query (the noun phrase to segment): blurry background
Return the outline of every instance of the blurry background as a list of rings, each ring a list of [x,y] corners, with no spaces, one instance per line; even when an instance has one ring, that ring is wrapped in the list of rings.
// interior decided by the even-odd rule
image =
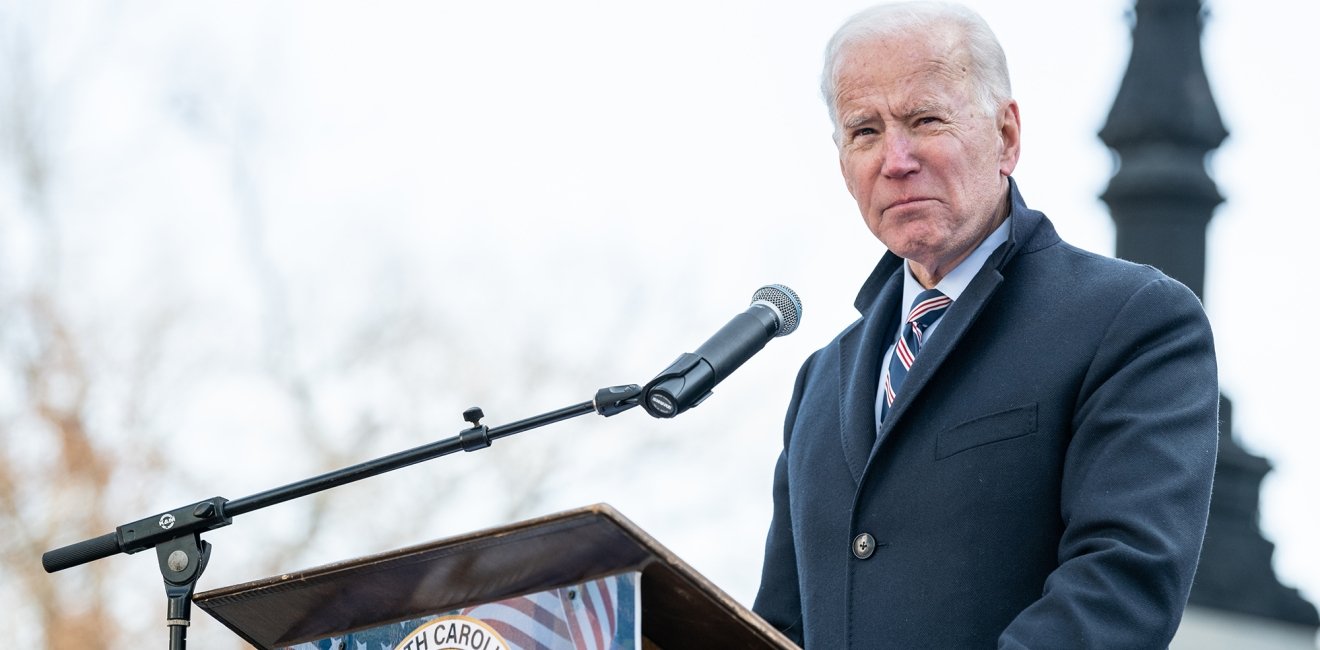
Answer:
[[[491,427],[589,399],[598,387],[645,381],[742,310],[756,287],[776,281],[795,288],[806,306],[801,330],[771,344],[696,409],[672,421],[654,421],[638,409],[607,420],[592,415],[506,439],[477,454],[460,454],[241,517],[205,537],[216,546],[200,591],[601,501],[610,503],[747,605],[756,590],[782,415],[798,364],[855,317],[851,299],[881,252],[843,188],[817,83],[824,41],[864,1],[474,2],[372,4],[291,2],[172,3],[0,0],[0,624],[14,647],[164,646],[163,592],[153,553],[119,556],[49,576],[40,570],[41,552],[215,494],[233,499],[457,433],[463,408],[480,404]],[[1281,581],[1320,602],[1320,444],[1312,411],[1320,346],[1313,339],[1311,261],[1320,231],[1314,196],[1320,87],[1315,81],[1317,3],[1227,0],[1208,3],[1205,62],[1230,137],[1209,163],[1226,201],[1211,224],[1206,296],[1240,443],[1275,464],[1262,489],[1262,522]],[[1024,124],[1024,158],[1015,174],[1030,205],[1048,213],[1066,240],[1110,254],[1114,227],[1098,197],[1112,173],[1112,156],[1095,136],[1110,107],[1130,49],[1130,2],[970,1],[1004,43]],[[239,647],[232,635],[198,610],[189,636],[198,647]]]

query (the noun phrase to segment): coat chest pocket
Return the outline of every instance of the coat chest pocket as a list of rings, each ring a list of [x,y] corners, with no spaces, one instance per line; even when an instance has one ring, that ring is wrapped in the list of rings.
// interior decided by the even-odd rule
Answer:
[[[936,438],[936,460],[940,460],[971,449],[1032,434],[1037,431],[1037,403],[1026,405],[979,417],[939,432]]]

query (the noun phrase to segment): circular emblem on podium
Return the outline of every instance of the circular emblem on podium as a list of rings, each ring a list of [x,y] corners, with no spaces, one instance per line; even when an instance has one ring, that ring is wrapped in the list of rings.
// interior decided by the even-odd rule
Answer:
[[[510,650],[508,643],[492,628],[476,618],[454,615],[434,619],[415,630],[395,646],[396,650]]]

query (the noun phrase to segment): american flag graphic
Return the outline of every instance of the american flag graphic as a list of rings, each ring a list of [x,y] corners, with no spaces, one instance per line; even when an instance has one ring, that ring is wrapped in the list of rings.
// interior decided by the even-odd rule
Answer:
[[[619,629],[620,580],[615,576],[572,586],[462,609],[461,614],[479,619],[495,630],[513,647],[523,650],[612,650],[635,646],[616,643],[616,633]],[[632,630],[625,630],[628,639],[632,639]]]

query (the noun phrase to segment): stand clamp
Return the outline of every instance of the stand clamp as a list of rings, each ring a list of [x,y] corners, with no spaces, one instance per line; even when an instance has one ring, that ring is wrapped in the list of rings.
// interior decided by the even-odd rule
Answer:
[[[199,532],[173,539],[156,546],[159,566],[164,582],[167,599],[167,626],[170,632],[170,650],[184,650],[186,646],[187,629],[190,625],[192,597],[197,583],[209,560],[211,549],[210,543],[202,540]]]

